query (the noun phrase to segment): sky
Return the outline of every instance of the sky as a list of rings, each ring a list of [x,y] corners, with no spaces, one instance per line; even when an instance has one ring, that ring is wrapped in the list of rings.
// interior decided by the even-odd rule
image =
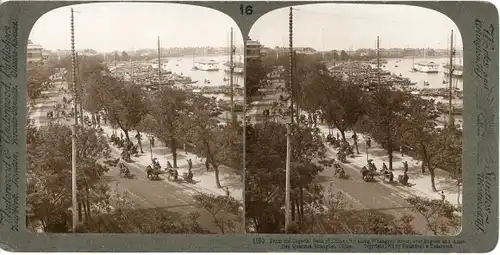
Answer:
[[[188,5],[145,3],[94,3],[68,6],[56,9],[44,14],[35,24],[31,31],[30,38],[33,43],[40,44],[43,48],[51,50],[64,49],[70,49],[70,8],[74,7],[75,33],[75,49],[93,49],[100,52],[108,52],[116,50],[128,50],[148,48],[152,49],[157,47],[157,39],[160,35],[161,47],[165,48],[176,47],[201,47],[205,46],[224,47],[229,47],[229,41],[230,27],[234,28],[234,41],[236,46],[243,45],[243,38],[239,29],[233,19],[221,12],[208,8]]]
[[[433,10],[411,6],[383,5],[321,4],[294,6],[294,46],[301,47],[311,47],[317,50],[330,50],[368,48],[376,48],[376,37],[380,36],[380,48],[436,48],[445,49],[449,48],[451,29],[454,29],[454,43],[458,49],[462,49],[462,40],[456,24],[445,15]],[[262,16],[252,27],[249,35],[252,40],[257,40],[267,47],[288,46],[289,8],[283,8],[268,13]]]

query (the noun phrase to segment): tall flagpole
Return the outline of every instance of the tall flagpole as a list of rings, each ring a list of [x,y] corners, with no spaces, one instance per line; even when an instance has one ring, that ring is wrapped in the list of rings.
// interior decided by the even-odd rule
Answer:
[[[76,164],[77,151],[76,138],[76,128],[78,124],[77,107],[77,102],[76,73],[76,58],[75,54],[74,31],[74,12],[72,7],[71,10],[71,39],[72,61],[72,67],[73,93],[74,121],[75,122],[72,128],[72,190],[72,227],[73,233],[76,233],[77,221],[78,221],[77,214],[78,207],[77,202],[77,184],[76,179],[77,175],[76,170],[77,165]]]

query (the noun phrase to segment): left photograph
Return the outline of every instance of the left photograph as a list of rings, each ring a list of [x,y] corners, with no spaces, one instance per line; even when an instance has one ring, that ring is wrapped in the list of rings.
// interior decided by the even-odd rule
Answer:
[[[203,7],[175,4],[119,3],[104,4],[99,3],[68,6],[53,10],[42,16],[31,30],[27,51],[28,80],[27,95],[27,202],[26,209],[27,229],[33,232],[74,233],[227,234],[244,233],[243,196],[244,181],[243,162],[243,82],[243,38],[237,25],[230,17],[219,11]]]

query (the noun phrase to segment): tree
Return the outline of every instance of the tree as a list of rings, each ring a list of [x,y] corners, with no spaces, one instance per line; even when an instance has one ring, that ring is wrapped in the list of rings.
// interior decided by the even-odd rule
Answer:
[[[414,148],[418,154],[422,159],[422,173],[425,173],[425,165],[428,169],[431,177],[431,184],[433,191],[437,191],[435,184],[435,170],[438,165],[439,155],[441,154],[441,150],[438,138],[441,132],[436,129],[436,119],[439,115],[435,109],[433,102],[418,98],[414,98],[409,102],[410,108],[410,112],[405,117],[406,121],[402,122],[400,132],[402,137],[402,141],[404,141]]]
[[[440,152],[438,155],[436,160],[439,167],[448,172],[453,179],[457,180],[457,204],[460,205],[460,201],[461,187],[463,175],[462,170],[462,155],[463,149],[462,142],[462,131],[454,127],[445,127],[440,133],[435,144],[439,147],[435,149]]]
[[[413,210],[421,214],[426,220],[428,229],[432,231],[434,235],[456,235],[460,226],[460,217],[462,217],[458,215],[458,209],[447,201],[438,199],[431,199],[419,196],[407,198],[408,203],[410,203],[414,207]]]
[[[121,57],[121,61],[129,61],[130,59],[130,57],[127,52],[123,51],[122,50]]]
[[[242,205],[239,201],[232,197],[228,196],[217,196],[213,194],[204,193],[200,193],[193,196],[193,197],[197,204],[206,210],[212,217],[212,221],[214,225],[218,227],[218,228],[222,234],[235,233],[239,233],[241,229],[242,219],[242,210],[240,210]]]
[[[246,126],[246,150],[245,154],[246,174],[245,182],[246,191],[245,195],[246,219],[253,231],[261,233],[284,233],[284,212],[282,208],[284,202],[285,180],[286,138],[286,128],[283,124],[272,122],[267,122]],[[293,192],[291,200],[294,206],[293,210],[297,220],[304,219],[304,208],[308,201],[314,198],[310,195],[319,193],[318,187],[311,182],[323,168],[313,161],[323,157],[326,150],[322,142],[317,129],[293,126],[292,157],[291,181]]]
[[[399,141],[400,137],[402,124],[407,121],[406,115],[411,107],[409,97],[409,95],[399,91],[393,91],[383,88],[379,88],[376,92],[369,94],[367,98],[369,106],[367,110],[366,115],[360,122],[358,126],[361,132],[369,134],[380,144],[387,150],[389,158],[389,169],[393,169],[393,152],[395,148],[395,144]]]
[[[126,84],[122,81],[108,75],[95,74],[87,89],[87,103],[88,107],[95,110],[100,109],[104,109],[107,118],[111,124],[119,127],[124,133],[128,141],[130,142],[129,131],[137,127],[146,114],[147,110],[145,97],[140,86],[133,84]]]
[[[245,92],[247,105],[255,100],[259,90],[263,86],[263,82],[267,79],[267,75],[273,70],[271,69],[272,65],[267,61],[247,61],[246,68],[245,66],[246,71]]]
[[[342,50],[340,54],[340,59],[341,61],[345,61],[349,60],[350,57],[349,56],[346,52],[347,51]]]
[[[173,157],[173,166],[177,168],[177,150],[180,142],[181,142],[185,139],[186,131],[186,121],[188,116],[192,116],[193,108],[195,105],[195,98],[199,98],[190,93],[174,87],[165,86],[155,93],[151,101],[149,112],[153,117],[156,123],[154,135],[170,147]]]
[[[55,73],[56,69],[51,66],[45,65],[30,65],[28,68],[28,84],[27,91],[29,104],[33,106],[36,100],[43,97],[43,92],[47,90],[53,86],[51,78]]]
[[[51,124],[38,129],[32,126],[28,126],[28,153],[27,214],[31,223],[40,222],[45,232],[66,232],[71,213],[68,209],[71,205],[71,130],[66,126],[55,124]],[[82,219],[85,214],[85,220],[92,220],[91,210],[95,204],[107,203],[107,185],[100,180],[108,168],[96,162],[101,158],[109,157],[110,150],[103,136],[90,129],[84,130],[78,130],[77,166],[79,170],[77,180],[79,211],[77,212]]]
[[[223,164],[233,164],[237,169],[241,169],[242,165],[234,165],[235,156],[241,156],[243,149],[242,142],[242,130],[237,126],[229,125],[219,126],[217,120],[213,118],[221,114],[216,108],[216,104],[215,100],[206,100],[199,98],[194,101],[198,105],[187,122],[189,127],[185,129],[188,131],[188,139],[191,143],[195,144],[202,156],[208,159],[208,161],[214,168],[216,183],[218,188],[221,188],[219,177],[219,167]]]

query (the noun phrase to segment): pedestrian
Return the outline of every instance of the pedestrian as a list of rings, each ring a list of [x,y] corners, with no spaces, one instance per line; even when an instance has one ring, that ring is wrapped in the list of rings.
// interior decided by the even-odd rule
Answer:
[[[155,145],[155,140],[154,136],[151,136],[150,140],[151,146],[152,147],[156,146]]]
[[[225,192],[227,197],[230,197],[230,192],[228,187],[225,187]]]
[[[441,191],[441,197],[443,204],[445,201],[445,196],[444,191]]]
[[[366,141],[367,146],[370,150],[371,146],[371,139],[369,136]]]
[[[183,149],[185,152],[186,155],[188,153],[186,147],[186,143],[183,143]]]
[[[190,172],[192,169],[193,164],[192,166],[192,160],[190,158],[186,161],[188,162],[188,168]]]
[[[403,157],[404,156],[403,147],[401,144],[400,149],[401,157]]]

